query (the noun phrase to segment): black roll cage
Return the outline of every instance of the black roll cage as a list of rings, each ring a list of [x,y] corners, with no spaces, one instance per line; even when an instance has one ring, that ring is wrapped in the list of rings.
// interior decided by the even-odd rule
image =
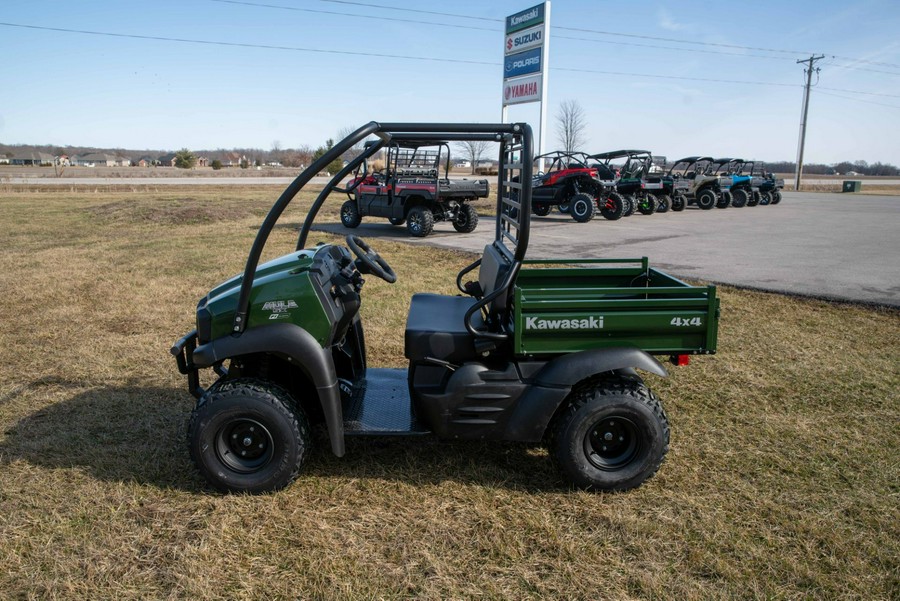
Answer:
[[[311,206],[298,236],[296,251],[304,248],[314,220],[332,191],[350,192],[361,182],[361,178],[348,188],[337,187],[341,181],[366,163],[367,159],[389,144],[466,141],[491,141],[500,145],[494,246],[510,261],[511,267],[503,281],[492,293],[479,300],[466,316],[466,327],[473,335],[494,340],[505,340],[507,335],[478,331],[470,324],[474,311],[483,309],[512,286],[527,251],[530,226],[533,162],[533,132],[527,123],[498,124],[402,123],[381,123],[373,121],[360,127],[336,144],[297,176],[275,202],[262,223],[250,250],[241,282],[241,288],[232,328],[233,335],[240,335],[246,328],[251,293],[256,270],[265,245],[277,221],[301,189],[329,164],[360,142],[371,136],[378,139],[364,145],[364,150],[329,180]],[[480,259],[462,271],[469,271],[480,265]]]

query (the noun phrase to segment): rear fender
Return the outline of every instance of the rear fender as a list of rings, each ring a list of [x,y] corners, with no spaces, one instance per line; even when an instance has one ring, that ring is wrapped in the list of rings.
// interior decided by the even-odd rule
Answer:
[[[285,323],[267,325],[249,329],[239,335],[223,337],[199,346],[193,351],[192,362],[198,368],[209,367],[226,359],[247,355],[271,353],[283,358],[303,371],[315,387],[321,404],[334,454],[340,457],[345,454],[341,400],[333,359],[306,330],[294,324]]]
[[[590,377],[606,373],[620,375],[634,375],[637,368],[664,377],[668,376],[666,369],[652,356],[637,348],[623,347],[589,350],[562,356],[552,360],[543,366],[535,375],[528,391],[522,396],[508,422],[505,437],[509,440],[536,442],[542,439],[551,420],[576,384]]]

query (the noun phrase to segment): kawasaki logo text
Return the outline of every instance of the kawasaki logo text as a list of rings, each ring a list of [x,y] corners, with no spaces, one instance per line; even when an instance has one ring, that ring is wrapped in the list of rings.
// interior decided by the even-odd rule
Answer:
[[[578,319],[540,319],[536,317],[526,317],[525,330],[589,330],[602,329],[604,326],[604,320],[603,316],[593,317]]]

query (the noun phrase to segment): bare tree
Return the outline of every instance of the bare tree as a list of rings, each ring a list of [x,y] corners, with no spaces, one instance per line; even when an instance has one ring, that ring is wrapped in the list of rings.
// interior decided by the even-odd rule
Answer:
[[[557,133],[557,140],[566,152],[573,152],[578,150],[587,142],[585,132],[587,125],[586,117],[582,108],[577,100],[567,100],[562,102],[556,115]]]
[[[355,144],[341,156],[345,160],[350,161],[362,154],[366,140],[364,139]],[[338,131],[337,136],[337,140],[339,141],[347,137],[359,128],[355,126],[345,126]]]
[[[466,141],[456,142],[456,147],[471,163],[471,174],[475,174],[476,170],[477,164],[481,159],[490,146],[490,142],[482,140],[470,140]]]

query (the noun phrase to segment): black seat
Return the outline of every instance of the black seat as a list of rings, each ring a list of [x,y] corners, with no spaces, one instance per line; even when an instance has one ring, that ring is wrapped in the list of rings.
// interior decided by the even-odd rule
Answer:
[[[475,347],[475,338],[467,329],[465,323],[466,312],[478,301],[474,296],[455,296],[421,293],[414,295],[411,301],[405,333],[405,356],[413,363],[430,358],[453,363],[463,363],[479,357]],[[493,293],[503,281],[510,266],[509,262],[494,245],[486,245],[479,271],[480,299]],[[503,324],[508,307],[508,294],[499,296],[486,306],[492,323]],[[472,317],[472,325],[477,330],[489,330],[481,311],[476,311]]]
[[[431,358],[458,364],[474,359],[477,355],[474,344],[474,338],[465,327],[465,314],[475,303],[477,299],[470,297],[419,293],[412,297],[405,333],[405,356],[413,362],[419,362]],[[476,329],[485,327],[480,310],[474,314],[472,320]]]

